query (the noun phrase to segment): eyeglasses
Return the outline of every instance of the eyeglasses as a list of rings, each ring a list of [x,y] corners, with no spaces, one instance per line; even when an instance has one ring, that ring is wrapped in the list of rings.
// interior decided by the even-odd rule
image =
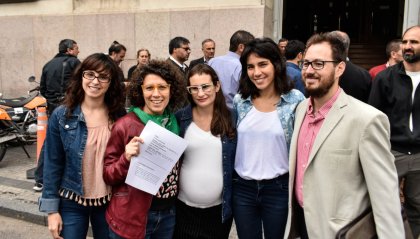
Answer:
[[[109,83],[111,79],[110,76],[103,74],[98,74],[98,76],[96,75],[94,71],[83,71],[82,76],[83,77],[91,81],[92,81],[96,78],[101,83]]]
[[[186,51],[191,51],[191,48],[189,47],[178,47],[184,49]]]
[[[316,70],[320,70],[324,68],[325,63],[331,62],[332,63],[338,63],[338,61],[324,61],[320,60],[308,61],[304,60],[306,61],[299,61],[299,65],[300,69],[305,70],[311,65],[312,68]]]
[[[204,92],[209,93],[214,85],[210,84],[201,84],[203,85],[194,86],[190,86],[186,87],[188,92],[191,94],[198,94],[200,89],[201,90]]]
[[[156,90],[158,90],[159,93],[164,93],[168,92],[170,88],[170,84],[162,85],[164,84],[154,84],[152,85],[141,85],[142,88],[144,92],[151,93],[155,91]]]

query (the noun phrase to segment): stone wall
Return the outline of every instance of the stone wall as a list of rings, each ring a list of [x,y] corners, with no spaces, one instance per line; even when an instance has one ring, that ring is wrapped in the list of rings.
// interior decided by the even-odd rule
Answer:
[[[59,40],[66,38],[71,38],[78,42],[80,50],[79,59],[83,59],[90,54],[97,52],[107,52],[111,43],[116,40],[127,47],[126,59],[122,65],[123,71],[127,73],[129,67],[135,64],[136,50],[143,47],[148,48],[152,54],[152,58],[168,58],[168,41],[175,36],[184,36],[190,40],[192,51],[190,60],[201,56],[201,40],[210,37],[216,41],[216,55],[223,55],[228,49],[230,36],[237,30],[241,29],[249,31],[257,37],[266,36],[271,37],[273,29],[272,14],[272,1],[250,0],[202,0],[198,1],[188,0],[167,1],[161,0],[54,0],[39,0],[35,2],[18,4],[1,4],[0,11],[0,70],[0,90],[5,98],[22,96],[35,85],[26,81],[30,75],[34,75],[39,80],[43,65],[57,53]]]

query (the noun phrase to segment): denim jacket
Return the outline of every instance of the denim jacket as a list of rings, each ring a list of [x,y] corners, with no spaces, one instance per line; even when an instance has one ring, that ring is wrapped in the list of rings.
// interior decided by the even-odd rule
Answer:
[[[298,104],[305,99],[304,95],[300,91],[293,89],[286,94],[281,95],[280,103],[277,103],[277,111],[285,136],[288,149],[289,151],[290,147],[291,138],[293,133],[293,129],[295,116],[295,110]],[[251,109],[253,106],[250,95],[247,99],[242,99],[241,95],[237,94],[234,98],[234,106],[233,108],[235,112],[237,117],[236,126],[237,127]]]
[[[236,136],[232,140],[224,135],[221,139],[222,143],[222,147],[223,161],[222,165],[223,169],[223,180],[222,203],[222,222],[224,222],[232,216],[232,174],[234,165],[234,161],[236,152]],[[180,136],[184,137],[187,129],[192,121],[192,109],[190,105],[176,112],[176,117],[180,127]],[[180,173],[182,174],[182,169]]]
[[[74,193],[77,195],[83,195],[82,172],[82,160],[87,138],[88,132],[86,124],[80,105],[78,105],[69,117],[66,118],[67,108],[63,106],[58,107],[52,114],[50,118],[44,148],[44,183],[43,192],[39,202],[39,207],[40,211],[49,213],[52,212],[58,212],[60,199],[59,190],[63,189],[68,192]]]

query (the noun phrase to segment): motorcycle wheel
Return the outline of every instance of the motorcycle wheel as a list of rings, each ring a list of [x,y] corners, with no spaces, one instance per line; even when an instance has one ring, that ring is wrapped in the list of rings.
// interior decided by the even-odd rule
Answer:
[[[7,145],[4,143],[0,143],[0,163],[3,159],[7,149]]]

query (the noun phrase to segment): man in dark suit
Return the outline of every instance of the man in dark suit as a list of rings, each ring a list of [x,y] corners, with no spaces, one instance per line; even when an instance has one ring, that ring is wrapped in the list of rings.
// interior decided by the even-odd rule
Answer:
[[[344,32],[338,31],[333,31],[332,34],[336,34],[344,43],[346,48],[346,54],[347,58],[346,63],[346,67],[344,72],[340,78],[339,84],[342,89],[348,94],[361,101],[367,103],[369,97],[371,86],[371,79],[370,75],[368,71],[350,62],[348,58],[348,54],[350,43],[350,39],[348,35]]]
[[[207,64],[210,59],[214,57],[215,53],[215,42],[211,39],[204,39],[202,43],[202,48],[203,54],[204,56],[197,59],[191,61],[190,64],[189,68],[193,68],[195,65],[200,64],[206,63]]]
[[[186,76],[186,75],[188,71],[188,67],[185,63],[188,59],[191,52],[191,49],[189,45],[191,41],[183,37],[179,36],[174,38],[169,42],[169,53],[170,55],[167,61],[174,65],[177,69],[179,69],[182,74]]]

